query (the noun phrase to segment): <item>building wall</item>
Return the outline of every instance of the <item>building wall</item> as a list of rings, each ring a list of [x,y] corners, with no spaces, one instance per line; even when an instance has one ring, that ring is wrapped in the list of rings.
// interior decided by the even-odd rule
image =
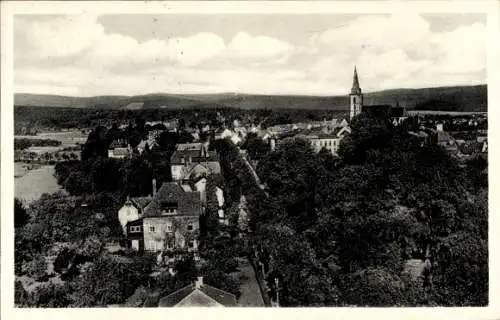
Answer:
[[[118,212],[118,220],[119,220],[124,232],[126,232],[126,225],[129,221],[133,221],[139,219],[139,213],[138,209],[131,205],[130,206],[126,205],[124,205]]]
[[[175,182],[175,180],[179,180],[182,178],[184,171],[185,166],[183,165],[171,165],[171,170],[172,178]]]
[[[175,243],[181,247],[190,250],[197,250],[198,240],[196,236],[194,242],[193,247],[189,248],[185,235],[190,234],[197,235],[199,230],[199,218],[191,216],[164,216],[160,217],[145,217],[143,222],[144,242],[144,248],[148,251],[160,251],[166,249],[165,244],[168,235],[175,235]],[[192,225],[192,230],[188,230],[188,225]]]
[[[312,138],[311,143],[315,151],[318,152],[323,148],[327,149],[328,150],[333,154],[331,155],[336,155],[340,144],[340,139],[334,138],[330,138],[332,139],[313,139]]]
[[[363,103],[363,97],[360,93],[359,95],[355,94],[357,95],[350,95],[350,119],[351,119],[355,116],[361,113],[361,111]]]

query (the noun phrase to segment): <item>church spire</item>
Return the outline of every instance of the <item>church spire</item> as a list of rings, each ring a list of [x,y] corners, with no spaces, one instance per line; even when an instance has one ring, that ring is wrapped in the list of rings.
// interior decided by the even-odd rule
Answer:
[[[361,94],[361,89],[359,85],[359,81],[357,71],[356,66],[354,67],[353,84],[351,90],[351,94]]]

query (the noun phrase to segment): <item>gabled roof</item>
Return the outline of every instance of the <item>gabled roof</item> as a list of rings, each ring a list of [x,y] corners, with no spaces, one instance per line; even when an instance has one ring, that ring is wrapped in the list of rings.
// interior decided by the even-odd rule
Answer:
[[[199,216],[201,213],[201,204],[199,192],[186,192],[178,183],[172,182],[164,182],[154,197],[149,205],[145,208],[144,213],[145,217],[161,216],[161,207],[162,203],[169,203],[176,202],[178,205],[178,215],[187,216]]]
[[[152,200],[152,197],[134,197],[129,199],[134,206],[138,209],[142,211]]]
[[[237,305],[236,297],[230,293],[216,288],[209,285],[203,284],[198,288],[197,288],[192,284],[178,290],[171,294],[159,300],[159,307],[189,306],[207,307],[212,306],[233,307]]]
[[[198,178],[198,177],[204,173],[209,174],[217,174],[221,173],[221,170],[220,163],[215,161],[206,161],[208,162],[204,162],[191,164],[189,168],[185,171],[186,173],[183,178],[184,179]]]

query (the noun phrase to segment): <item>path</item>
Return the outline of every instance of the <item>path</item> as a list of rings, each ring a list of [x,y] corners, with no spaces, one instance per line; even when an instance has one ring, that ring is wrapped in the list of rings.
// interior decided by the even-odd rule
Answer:
[[[260,179],[255,171],[255,170],[248,160],[246,155],[245,155],[240,152],[240,155],[246,164],[249,168],[257,184],[261,190],[263,190],[267,197],[269,196],[264,186],[261,182]]]
[[[246,258],[238,258],[239,262],[240,276],[240,283],[241,281],[240,289],[241,295],[238,301],[238,306],[245,307],[265,307],[264,301],[262,297],[258,283],[255,274],[254,270],[251,265]]]

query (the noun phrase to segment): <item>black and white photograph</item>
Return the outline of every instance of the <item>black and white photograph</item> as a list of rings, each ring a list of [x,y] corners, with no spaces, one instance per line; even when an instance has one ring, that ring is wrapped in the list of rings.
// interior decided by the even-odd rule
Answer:
[[[491,241],[489,230],[489,187],[488,90],[499,89],[490,85],[488,63],[499,57],[488,56],[492,20],[487,10],[462,11],[413,10],[330,10],[301,13],[274,1],[272,12],[242,11],[234,2],[229,12],[190,7],[185,11],[163,6],[154,11],[143,2],[125,10],[83,10],[85,5],[75,2],[51,13],[49,6],[10,15],[10,47],[2,45],[2,56],[10,49],[12,82],[6,91],[12,105],[2,109],[2,167],[9,161],[11,170],[2,170],[2,207],[7,202],[9,210],[2,210],[2,287],[8,280],[13,308],[133,308],[222,307],[276,308],[305,307],[491,307]],[[3,248],[11,243],[11,277],[4,278],[7,259]],[[483,8],[500,8],[485,0]]]

